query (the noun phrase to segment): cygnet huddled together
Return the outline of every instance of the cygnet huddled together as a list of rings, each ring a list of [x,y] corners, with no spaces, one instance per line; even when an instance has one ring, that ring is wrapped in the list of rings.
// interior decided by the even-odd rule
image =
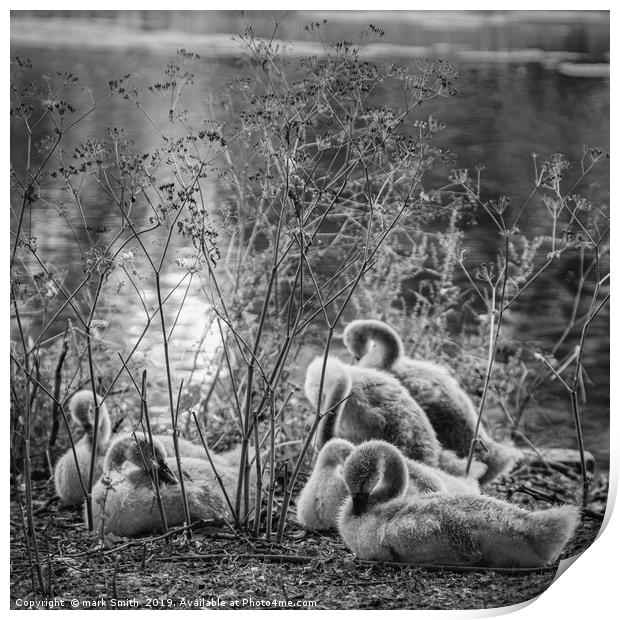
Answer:
[[[484,450],[477,450],[468,474],[464,463],[476,430],[477,414],[471,400],[445,368],[423,360],[413,360],[404,356],[402,341],[390,327],[379,321],[354,321],[345,328],[344,343],[359,361],[354,367],[334,358],[316,358],[307,368],[305,390],[308,399],[322,417],[317,436],[318,457],[308,480],[297,499],[297,521],[310,530],[337,529],[347,546],[360,558],[415,563],[535,567],[555,562],[579,523],[579,508],[567,505],[533,512],[501,500],[481,494],[481,486],[510,469],[522,455],[514,446],[493,440],[481,425],[478,430]]]

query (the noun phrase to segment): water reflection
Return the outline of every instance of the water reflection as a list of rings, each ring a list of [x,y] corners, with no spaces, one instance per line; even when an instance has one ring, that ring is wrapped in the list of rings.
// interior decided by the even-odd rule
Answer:
[[[517,205],[530,193],[533,176],[532,151],[543,157],[559,150],[575,162],[580,159],[583,145],[609,146],[609,80],[565,77],[538,64],[460,64],[459,96],[435,101],[420,112],[446,121],[447,128],[437,136],[439,145],[458,153],[458,167],[485,166],[483,182],[487,196],[508,194]],[[169,264],[162,277],[165,292],[173,291],[165,315],[167,326],[174,326],[175,349],[172,363],[178,379],[188,375],[193,367],[204,370],[209,353],[218,341],[200,287],[205,285],[202,274],[189,275],[174,262],[187,256],[188,249],[176,235]],[[129,53],[112,49],[54,50],[23,48],[16,44],[11,53],[31,58],[37,74],[71,71],[93,85],[95,93],[107,93],[107,81],[128,72],[147,84],[158,80],[166,58],[139,50]],[[552,343],[562,331],[570,314],[577,267],[566,260],[528,292],[521,313],[513,315],[513,328],[521,340]],[[32,209],[31,234],[37,237],[40,254],[61,274],[67,289],[71,290],[84,274],[72,230],[46,203],[66,200],[65,191],[48,189]],[[588,375],[597,384],[585,414],[587,442],[605,462],[608,454],[609,359],[608,335],[609,317],[606,308],[594,324],[585,357]],[[112,325],[105,335],[111,351],[130,349],[142,333],[145,313],[129,279],[118,268],[111,278],[98,316]],[[127,127],[139,152],[150,152],[161,143],[150,122],[130,103],[113,97],[76,127],[70,139],[75,143],[104,135],[109,126]],[[89,233],[100,244],[110,243],[111,234],[103,231],[120,223],[122,216],[92,177],[82,189],[86,230],[79,212],[69,215],[79,243],[87,248]],[[210,117],[206,102],[238,71],[238,64],[233,58],[214,63],[205,58],[197,75],[191,113]],[[479,225],[467,227],[467,244],[471,251],[468,260],[473,264],[494,258],[500,241],[493,227],[480,218]],[[139,349],[159,373],[164,367],[159,319],[155,317]],[[594,201],[609,201],[609,174],[607,166],[598,167],[579,191]],[[590,28],[573,25],[553,34],[570,49],[591,51],[594,45]],[[549,223],[540,204],[534,203],[522,219],[522,229],[529,234],[550,234]],[[560,423],[537,415],[538,432],[572,437],[571,423],[565,412]],[[23,135],[16,120],[12,120],[11,157],[14,166],[25,167]],[[181,17],[149,12],[140,25],[147,30],[174,26]],[[152,281],[141,282],[145,291],[143,302],[148,311],[156,306]],[[487,49],[507,44],[494,39],[498,31],[487,33],[489,40],[471,39]],[[442,184],[450,170],[438,168],[428,184]],[[82,108],[88,107],[89,93],[76,91]],[[153,120],[166,124],[165,104]],[[383,92],[386,103],[396,103],[397,93]],[[139,218],[142,226],[148,225],[148,211],[144,208]],[[35,141],[52,130],[51,126],[39,128]],[[510,35],[527,42],[529,30]],[[145,240],[154,247],[158,242],[159,231]],[[215,189],[207,184],[203,187],[213,201]],[[34,324],[41,322],[37,311],[28,317]],[[403,33],[395,32],[396,41],[408,32],[403,24]],[[62,332],[61,321],[49,333]],[[146,272],[145,265],[137,264],[135,272]],[[577,168],[569,173],[577,179]]]

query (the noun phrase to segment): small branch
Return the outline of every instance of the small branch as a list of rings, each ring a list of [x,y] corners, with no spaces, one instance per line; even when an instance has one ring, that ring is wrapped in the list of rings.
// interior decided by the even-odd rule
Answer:
[[[489,306],[490,325],[489,328],[489,348],[487,366],[482,393],[479,405],[478,414],[473,437],[471,441],[467,457],[466,474],[469,474],[478,440],[488,389],[490,382],[502,321],[504,310],[504,301],[509,269],[509,237],[506,233],[505,252],[505,261],[503,271],[503,281],[501,293],[499,301],[499,312],[497,322],[497,328],[495,329],[494,325],[496,301],[496,288],[495,284],[491,283],[492,288],[491,299]]]
[[[59,427],[60,413],[58,403],[60,399],[60,394],[62,378],[62,369],[68,350],[68,336],[70,325],[70,320],[67,320],[61,352],[55,369],[54,400],[52,407],[52,424],[48,441],[47,451],[48,455],[48,462],[53,465],[52,453],[57,437]],[[52,471],[50,468],[50,475]]]
[[[435,572],[441,571],[462,572],[468,573],[475,572],[514,574],[515,575],[537,573],[556,572],[557,568],[555,565],[542,567],[529,567],[515,568],[493,567],[462,565],[419,564],[414,564],[395,562],[387,562],[368,560],[361,560],[356,558],[355,563],[364,566],[384,567],[383,566],[406,569],[420,569]]]
[[[535,499],[542,500],[554,505],[572,505],[559,497],[545,492],[525,484],[520,484],[510,491],[510,496],[514,493],[523,493],[528,495]],[[583,515],[596,520],[604,521],[604,514],[587,508],[588,507],[580,507],[581,513]]]
[[[235,562],[246,560],[262,560],[268,562],[298,564],[305,564],[322,559],[318,556],[304,556],[251,553],[242,553],[236,555],[223,553],[225,554],[183,554],[157,557],[156,560],[163,561],[174,561],[195,560],[206,561],[229,560]]]
[[[241,529],[241,525],[238,518],[238,514],[232,504],[221,477],[213,461],[208,447],[205,440],[196,415],[193,411],[192,414],[202,444],[211,467],[228,505],[234,520],[238,528]]]
[[[191,521],[188,502],[185,486],[178,442],[178,430],[176,422],[175,409],[172,388],[172,383],[167,334],[163,309],[159,271],[155,271],[155,277],[156,287],[162,337],[163,341],[169,404],[173,434],[173,442],[177,467],[185,520],[188,525]],[[192,534],[188,529],[188,536]]]

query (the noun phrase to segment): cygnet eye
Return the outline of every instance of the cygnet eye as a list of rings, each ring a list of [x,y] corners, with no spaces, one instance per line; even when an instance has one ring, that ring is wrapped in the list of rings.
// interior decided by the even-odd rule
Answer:
[[[161,482],[165,482],[169,484],[175,484],[178,482],[177,478],[165,461],[161,459],[161,461],[154,463],[154,464],[158,471],[158,475]]]

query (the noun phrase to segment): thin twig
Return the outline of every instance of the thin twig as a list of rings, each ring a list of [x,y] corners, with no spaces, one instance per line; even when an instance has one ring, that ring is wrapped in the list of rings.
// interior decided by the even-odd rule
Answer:
[[[192,410],[192,415],[202,444],[211,467],[228,505],[234,520],[238,528],[241,529],[241,525],[235,509],[232,504],[223,482],[223,480],[214,463],[200,427],[196,414]]]

